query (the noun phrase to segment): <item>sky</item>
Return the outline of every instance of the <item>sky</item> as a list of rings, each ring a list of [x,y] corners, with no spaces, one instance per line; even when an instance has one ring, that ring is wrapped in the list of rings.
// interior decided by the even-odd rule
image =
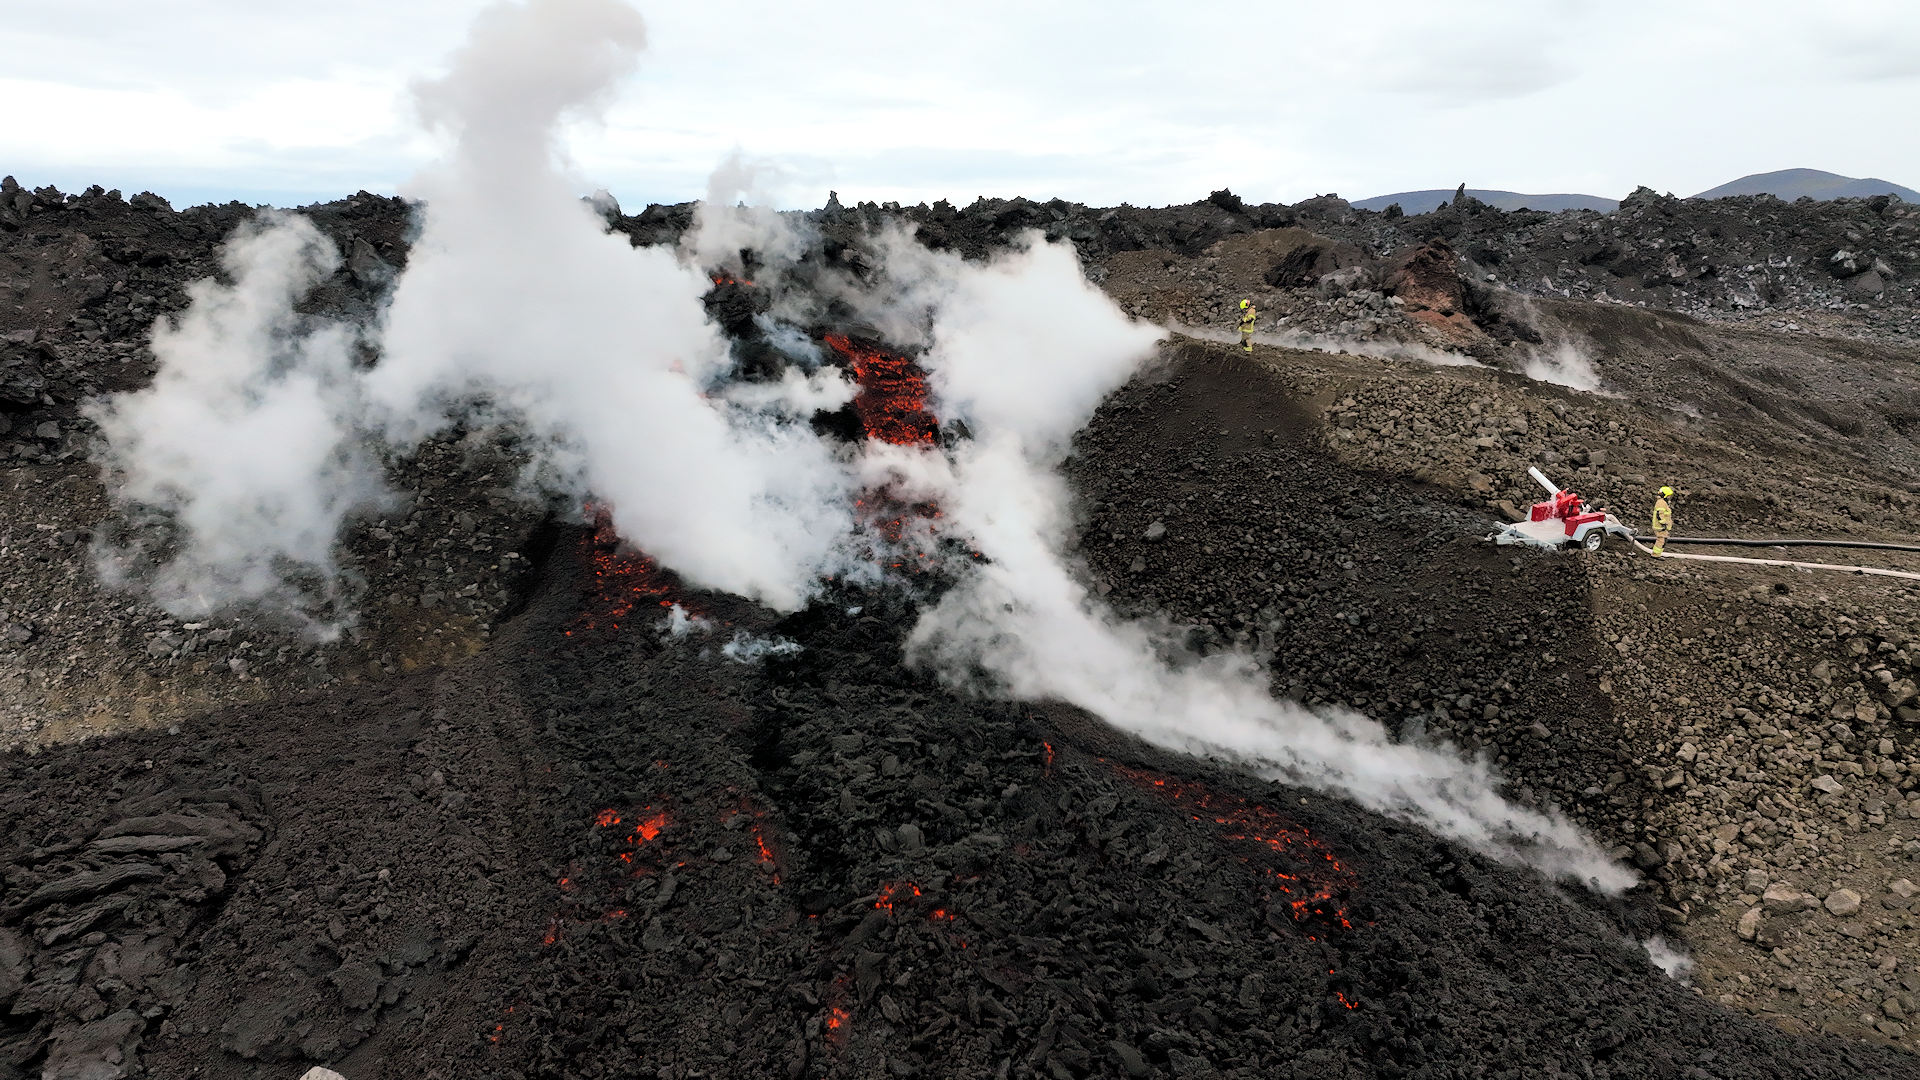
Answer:
[[[568,144],[583,191],[604,186],[627,207],[701,197],[716,166],[734,154],[757,167],[754,200],[788,208],[820,206],[832,189],[843,199],[970,202],[979,195],[1149,205],[1190,202],[1224,186],[1257,203],[1455,186],[1620,197],[1640,184],[1686,196],[1749,173],[1804,166],[1920,187],[1920,144],[1897,118],[1920,115],[1920,5],[1906,0],[1450,0],[1256,4],[1092,2],[939,4],[733,0],[672,4],[636,0],[650,31],[644,64],[598,121],[576,124]],[[153,190],[180,206],[209,201],[298,205],[367,190],[398,194],[437,150],[412,113],[409,83],[442,72],[481,0],[63,0],[56,4],[11,3],[0,25],[1,170],[32,186]]]

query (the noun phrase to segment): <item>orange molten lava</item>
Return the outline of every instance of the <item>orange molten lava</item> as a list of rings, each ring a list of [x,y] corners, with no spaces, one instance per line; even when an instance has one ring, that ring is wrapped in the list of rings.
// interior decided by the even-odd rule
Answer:
[[[854,342],[844,335],[828,334],[825,343],[848,360],[859,388],[852,404],[868,439],[893,445],[930,447],[936,443],[937,422],[927,407],[928,391],[925,373],[908,358]],[[937,528],[941,512],[934,503],[911,501],[888,485],[864,493],[855,503],[855,516],[871,529],[881,548],[870,555],[888,569],[924,573],[933,553],[915,546],[929,538],[925,534]]]
[[[1306,829],[1264,806],[1245,799],[1219,795],[1196,783],[1172,781],[1145,771],[1114,764],[1114,771],[1198,812],[1189,814],[1194,821],[1207,820],[1224,828],[1224,839],[1250,842],[1303,863],[1291,873],[1267,866],[1263,871],[1288,898],[1286,902],[1296,923],[1311,919],[1333,929],[1352,930],[1350,918],[1336,897],[1350,893],[1356,883],[1354,875]]]
[[[918,886],[911,882],[885,883],[881,888],[874,908],[892,913],[895,905],[895,897],[909,892],[911,896],[903,896],[902,903],[911,898],[916,898],[922,895]]]
[[[499,1043],[505,1030],[505,1021],[496,1024],[487,1038],[490,1043]],[[505,1010],[506,1016],[510,1019],[515,1010],[515,1006],[508,1006]]]
[[[749,799],[741,798],[738,804],[722,812],[720,822],[730,828],[735,821],[743,817],[748,818],[748,827],[755,846],[755,859],[762,866],[774,871],[770,881],[776,885],[781,883],[778,856],[769,841],[761,823],[767,812],[755,807]]]
[[[632,833],[637,838],[634,842],[636,846],[655,839],[670,822],[667,814],[661,812],[636,825]]]
[[[604,626],[617,630],[632,617],[635,609],[669,608],[680,602],[676,580],[649,556],[625,546],[614,529],[610,509],[590,503],[584,509],[595,530],[587,542],[597,595],[580,617],[577,626],[590,631]]]
[[[830,334],[825,337],[827,345],[848,359],[859,387],[853,405],[869,438],[897,445],[930,445],[935,441],[937,422],[927,407],[928,390],[925,373],[908,358],[856,343],[844,335]]]

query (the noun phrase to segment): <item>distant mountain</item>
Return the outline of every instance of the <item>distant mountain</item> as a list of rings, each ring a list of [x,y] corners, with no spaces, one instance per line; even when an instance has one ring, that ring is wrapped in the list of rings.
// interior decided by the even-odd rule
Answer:
[[[1467,194],[1497,208],[1508,211],[1526,209],[1539,211],[1596,210],[1605,213],[1617,208],[1619,200],[1581,194],[1547,194],[1531,195],[1499,190],[1467,189]],[[1435,189],[1390,194],[1352,202],[1353,208],[1374,211],[1383,211],[1391,204],[1398,203],[1406,214],[1413,215],[1431,212],[1441,204],[1450,202],[1454,194],[1454,189]]]
[[[1702,199],[1768,194],[1789,202],[1804,196],[1819,200],[1892,194],[1909,203],[1920,205],[1920,191],[1875,178],[1857,179],[1815,169],[1791,169],[1746,176],[1695,195]],[[1583,194],[1526,194],[1490,189],[1467,189],[1468,195],[1504,211],[1527,209],[1539,211],[1596,210],[1607,214],[1618,208],[1618,200]],[[1453,189],[1431,189],[1378,196],[1352,202],[1353,208],[1380,212],[1396,202],[1407,215],[1427,214],[1453,198]]]
[[[1770,194],[1787,202],[1807,195],[1817,200],[1892,194],[1906,202],[1920,204],[1920,192],[1880,179],[1856,179],[1818,170],[1801,168],[1749,175],[1700,193],[1695,198],[1709,199],[1734,196]]]

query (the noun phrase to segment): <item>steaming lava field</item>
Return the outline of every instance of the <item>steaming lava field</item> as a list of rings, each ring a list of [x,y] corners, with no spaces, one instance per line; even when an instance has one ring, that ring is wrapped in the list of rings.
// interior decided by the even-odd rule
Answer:
[[[355,524],[341,545],[360,585],[352,631],[325,645],[245,613],[185,623],[97,581],[88,544],[114,530],[84,402],[153,378],[147,335],[252,210],[18,188],[9,177],[0,227],[0,837],[0,1078],[289,1077],[322,1063],[355,1080],[409,1077],[1919,1077],[1920,606],[1905,580],[1494,546],[1480,539],[1531,493],[1527,464],[1638,522],[1656,485],[1674,483],[1681,534],[1920,538],[1920,362],[1911,282],[1920,216],[1897,202],[1630,199],[1617,215],[1503,213],[1465,201],[1417,218],[1356,212],[1335,198],[1253,208],[1228,195],[1163,211],[1006,202],[814,211],[825,258],[856,270],[871,228],[904,219],[931,245],[983,258],[1029,227],[1076,243],[1088,275],[1133,315],[1195,327],[1102,405],[1071,456],[1078,571],[1122,614],[1171,614],[1200,653],[1237,646],[1271,653],[1276,696],[1353,710],[1496,763],[1516,803],[1560,807],[1646,880],[1619,899],[1586,892],[1323,794],[1149,746],[1070,706],[970,697],[902,658],[902,642],[939,581],[911,589],[838,584],[793,615],[688,587],[570,509],[529,505],[511,487],[520,449],[500,431],[459,429],[389,469],[408,506]],[[408,206],[369,195],[303,210],[347,257],[306,306],[364,317],[407,256]],[[933,439],[907,368],[876,368],[849,342],[867,397],[830,423],[900,441]],[[1242,294],[1288,321],[1249,356],[1216,340]],[[689,207],[652,207],[608,222],[638,243],[675,242],[692,222]],[[715,322],[749,338],[763,291],[726,281],[707,298]],[[1645,947],[1659,938],[1694,964],[1670,977]],[[748,661],[722,647],[733,634],[784,644]],[[716,630],[665,632],[670,603]],[[1875,565],[1920,570],[1915,554],[1872,552]],[[1560,383],[1523,374],[1548,358]]]

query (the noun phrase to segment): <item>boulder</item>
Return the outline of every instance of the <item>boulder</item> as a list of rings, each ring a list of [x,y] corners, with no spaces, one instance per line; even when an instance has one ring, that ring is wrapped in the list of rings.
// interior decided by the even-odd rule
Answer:
[[[1762,898],[1762,906],[1766,914],[1775,915],[1805,910],[1814,900],[1810,895],[1783,883],[1778,883],[1769,887]]]
[[[1912,704],[1920,694],[1920,688],[1912,678],[1904,678],[1895,681],[1888,686],[1883,694],[1883,701],[1890,709]]]
[[[1869,270],[1848,279],[1845,283],[1845,291],[1854,298],[1865,299],[1875,297],[1883,293],[1886,287],[1885,281],[1877,271]]]
[[[376,288],[388,282],[393,277],[393,269],[366,240],[356,237],[352,244],[347,266],[352,277],[362,288]]]
[[[1412,312],[1430,311],[1443,318],[1456,315],[1465,308],[1465,286],[1458,272],[1458,257],[1450,246],[1441,240],[1434,240],[1398,254],[1389,265],[1386,286],[1388,294],[1399,297]]]

